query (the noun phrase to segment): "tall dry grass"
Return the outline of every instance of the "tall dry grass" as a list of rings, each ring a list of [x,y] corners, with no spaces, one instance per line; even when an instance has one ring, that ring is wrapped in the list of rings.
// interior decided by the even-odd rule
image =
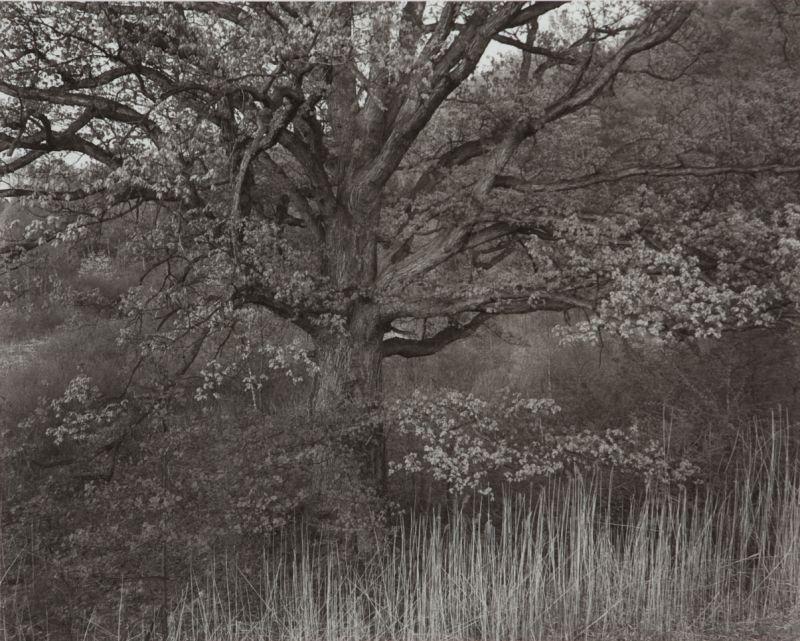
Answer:
[[[167,619],[168,638],[175,641],[338,640],[437,641],[452,640],[694,639],[774,616],[800,617],[800,474],[775,432],[771,438],[755,441],[741,459],[727,491],[649,488],[621,514],[611,507],[614,487],[577,476],[543,487],[534,498],[503,498],[499,521],[464,512],[417,518],[397,531],[384,550],[367,561],[353,562],[334,545],[314,543],[301,534],[294,540],[284,539],[270,554],[264,553],[258,573],[223,558],[219,572],[197,572]],[[148,635],[146,626],[138,632],[96,622],[87,626],[85,638],[128,638]]]

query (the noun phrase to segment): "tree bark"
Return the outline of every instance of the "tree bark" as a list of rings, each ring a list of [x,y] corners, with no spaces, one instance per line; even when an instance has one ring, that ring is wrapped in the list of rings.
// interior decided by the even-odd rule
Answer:
[[[317,372],[311,403],[312,415],[322,420],[332,420],[340,431],[340,444],[352,453],[359,485],[359,492],[363,492],[363,499],[352,503],[350,517],[360,524],[355,533],[358,553],[362,556],[371,556],[382,531],[382,509],[387,493],[388,473],[385,430],[380,412],[382,400],[381,353],[382,331],[375,306],[367,302],[355,306],[351,319],[342,331],[330,330],[317,338]]]
[[[319,416],[361,417],[365,422],[364,427],[355,431],[347,440],[353,450],[358,463],[360,480],[380,498],[386,496],[387,470],[384,427],[378,415],[382,403],[381,348],[382,333],[371,319],[372,309],[358,309],[355,319],[345,331],[329,333],[318,341],[318,368],[312,400],[312,414]]]

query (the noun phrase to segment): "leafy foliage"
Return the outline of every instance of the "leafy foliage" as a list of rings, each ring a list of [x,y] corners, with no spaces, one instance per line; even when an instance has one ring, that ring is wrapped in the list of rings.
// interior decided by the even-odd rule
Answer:
[[[469,491],[491,496],[494,492],[492,480],[499,478],[508,483],[528,483],[554,477],[567,470],[577,472],[605,468],[663,483],[691,481],[700,471],[687,460],[669,461],[663,443],[643,438],[635,424],[626,430],[609,429],[601,433],[585,430],[577,432],[557,426],[552,419],[561,409],[550,399],[526,399],[517,394],[507,393],[490,402],[460,392],[443,390],[431,398],[418,393],[411,398],[397,401],[394,412],[399,433],[413,438],[413,449],[392,466],[393,473],[423,473],[446,484],[449,492],[460,496]]]

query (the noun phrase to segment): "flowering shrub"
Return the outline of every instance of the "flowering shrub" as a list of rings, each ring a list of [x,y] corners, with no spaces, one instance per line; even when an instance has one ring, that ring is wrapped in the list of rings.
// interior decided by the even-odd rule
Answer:
[[[474,491],[487,495],[493,494],[491,477],[499,474],[504,481],[514,483],[550,477],[566,470],[593,468],[599,466],[617,469],[663,483],[689,481],[699,472],[688,460],[670,461],[661,443],[644,438],[635,424],[626,429],[610,429],[598,434],[587,429],[577,432],[558,428],[553,419],[561,410],[552,399],[531,399],[507,392],[490,401],[449,389],[436,397],[416,392],[409,398],[397,401],[389,412],[398,434],[409,437],[412,445],[400,461],[390,464],[390,474],[426,473],[447,484],[449,492],[456,494]]]
[[[34,412],[20,423],[19,427],[23,432],[34,433],[39,432],[38,428],[43,428],[43,432],[53,446],[69,447],[84,444],[98,444],[116,428],[119,420],[129,409],[127,400],[105,402],[99,389],[88,375],[80,374],[68,382],[62,395],[52,400],[41,399]]]
[[[145,613],[161,583],[149,578],[165,575],[171,583],[185,580],[190,562],[205,562],[226,545],[257,556],[267,536],[288,524],[310,485],[308,467],[290,423],[274,424],[241,403],[222,401],[211,411],[201,408],[181,412],[164,401],[145,407],[145,399],[132,399],[127,405],[110,403],[94,379],[82,374],[71,379],[56,400],[42,400],[36,410],[16,427],[7,426],[0,415],[0,456],[8,484],[18,489],[4,506],[4,534],[25,542],[26,532],[36,530],[36,573],[18,577],[20,587],[35,603],[46,602],[51,620],[65,626],[74,612],[106,603],[104,595],[119,593],[121,576],[129,612]]]

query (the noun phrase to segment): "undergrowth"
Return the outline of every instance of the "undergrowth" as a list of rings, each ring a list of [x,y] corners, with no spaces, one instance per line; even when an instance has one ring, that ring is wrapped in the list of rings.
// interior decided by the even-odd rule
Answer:
[[[369,559],[354,559],[338,544],[315,541],[301,528],[295,536],[284,536],[262,556],[259,567],[238,565],[234,551],[219,557],[211,567],[197,568],[165,616],[133,625],[125,619],[123,598],[115,619],[92,614],[84,628],[84,639],[153,639],[165,635],[170,640],[214,641],[309,640],[385,640],[390,641],[604,639],[703,639],[777,617],[796,620],[800,610],[800,476],[779,432],[774,434],[751,445],[726,488],[648,488],[621,511],[614,499],[614,483],[575,476],[545,485],[528,497],[505,496],[499,510],[459,511],[414,517],[391,533],[382,549]],[[3,611],[4,639],[24,627],[25,613],[17,610],[6,588]],[[0,577],[11,575],[8,566]]]

